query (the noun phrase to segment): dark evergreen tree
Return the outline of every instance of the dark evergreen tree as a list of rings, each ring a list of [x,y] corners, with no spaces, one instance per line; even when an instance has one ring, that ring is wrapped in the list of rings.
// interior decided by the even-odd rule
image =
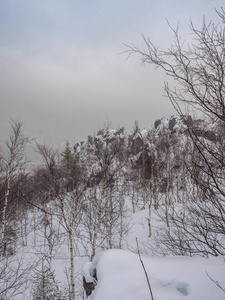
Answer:
[[[61,153],[61,154],[63,158],[63,162],[65,163],[67,170],[71,167],[73,160],[73,153],[71,148],[69,144],[69,141],[67,141],[65,150]]]
[[[42,269],[40,270],[35,270],[35,273],[33,281],[33,290],[32,294],[33,300],[66,300],[66,296],[63,296],[63,292],[60,291],[57,283],[55,280],[54,273],[55,272],[51,271],[50,267],[45,266],[43,259],[42,261]]]

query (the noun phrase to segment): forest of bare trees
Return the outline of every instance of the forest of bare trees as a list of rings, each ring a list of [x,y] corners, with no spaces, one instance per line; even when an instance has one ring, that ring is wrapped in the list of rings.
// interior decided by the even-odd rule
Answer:
[[[131,228],[127,217],[128,206],[135,213],[141,210],[148,209],[148,234],[150,241],[155,240],[144,247],[146,251],[159,254],[217,256],[225,254],[225,169],[224,161],[225,113],[224,99],[225,91],[225,42],[224,11],[216,12],[222,22],[218,24],[203,22],[202,30],[197,30],[191,22],[190,28],[195,37],[195,44],[185,45],[180,38],[178,29],[174,29],[174,44],[168,50],[159,50],[149,38],[143,37],[146,51],[134,46],[129,46],[128,54],[140,54],[143,62],[162,69],[179,84],[173,91],[166,83],[165,88],[168,97],[177,111],[177,115],[167,119],[156,120],[154,128],[141,130],[136,122],[131,133],[126,133],[124,128],[113,129],[108,125],[101,129],[98,133],[75,145],[66,144],[64,150],[60,152],[47,145],[35,144],[35,150],[40,156],[40,164],[32,165],[26,158],[25,149],[30,140],[24,133],[21,122],[11,121],[11,136],[2,144],[0,162],[0,299],[13,299],[18,292],[22,293],[27,287],[29,275],[33,269],[38,269],[33,277],[35,289],[44,290],[42,282],[51,287],[51,293],[56,297],[48,299],[84,299],[84,292],[77,280],[76,269],[77,258],[87,257],[92,261],[98,249],[126,248],[126,236]],[[68,282],[67,286],[61,287],[55,278],[52,268],[52,260],[65,255],[60,247],[63,243],[67,244],[67,255],[68,266],[65,270]],[[194,118],[183,113],[181,107],[182,101],[201,112],[201,118]],[[152,231],[151,219],[153,211],[165,225]],[[36,261],[30,260],[23,250],[31,247],[38,257]],[[32,299],[43,299],[35,297],[35,292]]]
[[[128,53],[140,55],[143,63],[152,65],[156,68],[160,68],[177,83],[176,88],[171,88],[166,82],[164,88],[168,98],[186,125],[190,143],[188,148],[191,156],[189,162],[185,161],[185,166],[188,172],[192,186],[193,192],[188,198],[188,204],[182,214],[171,215],[171,225],[174,230],[166,230],[161,242],[167,247],[176,253],[194,254],[200,252],[206,254],[218,255],[224,253],[224,241],[220,242],[220,236],[224,236],[225,231],[224,222],[224,148],[224,111],[225,82],[224,78],[225,62],[225,44],[224,9],[215,12],[220,20],[216,23],[203,21],[202,28],[198,30],[190,21],[190,31],[194,38],[194,43],[190,44],[185,43],[179,33],[179,27],[171,29],[174,35],[174,41],[170,48],[165,50],[157,48],[150,38],[143,36],[145,51],[134,45],[128,46]],[[187,120],[182,108],[183,103],[200,113],[205,122],[201,125],[211,124],[211,130],[207,130],[200,127],[196,127]]]

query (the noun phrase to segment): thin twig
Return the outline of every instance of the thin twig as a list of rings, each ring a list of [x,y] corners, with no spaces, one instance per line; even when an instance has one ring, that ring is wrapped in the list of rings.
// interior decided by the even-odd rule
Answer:
[[[138,239],[136,238],[137,247],[138,251],[139,259],[142,265],[147,281],[149,289],[151,295],[151,299],[154,300],[152,291],[149,279],[147,273],[146,269],[145,268],[144,264],[141,258],[140,252],[139,250]]]
[[[218,281],[214,280],[207,272],[206,270],[207,277],[208,276],[212,282],[216,284],[216,286],[220,288],[224,293],[225,291],[225,289],[222,287],[221,286]]]

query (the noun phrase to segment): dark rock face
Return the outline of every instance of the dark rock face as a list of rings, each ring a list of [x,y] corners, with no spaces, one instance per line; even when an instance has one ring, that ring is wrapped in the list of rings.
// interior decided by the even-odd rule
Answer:
[[[176,124],[176,119],[177,118],[173,117],[169,120],[169,128],[171,132]]]
[[[159,119],[155,121],[154,126],[156,130],[157,128],[161,123],[161,120]]]
[[[194,127],[193,131],[194,135],[196,135],[198,137],[202,137],[213,142],[217,141],[216,140],[216,136],[215,133],[211,131],[207,131],[200,129],[195,129]]]
[[[216,136],[214,132],[210,131],[206,131],[205,133],[205,137],[209,140],[215,142],[216,140]]]
[[[213,142],[216,141],[216,136],[214,132],[209,130],[205,130],[204,127],[204,120],[199,119],[195,120],[194,121],[190,115],[186,116],[184,116],[184,118],[181,123],[187,127],[192,130],[193,134],[197,136],[198,137],[202,137],[209,140]],[[169,119],[168,124],[168,128],[172,134],[176,132],[175,127],[175,126],[179,120],[180,119],[176,117],[178,116],[173,116]],[[154,124],[155,130],[159,127],[162,122],[162,119],[157,119]],[[187,133],[187,128],[185,131],[182,127],[177,131],[180,133]]]
[[[93,282],[86,282],[85,277],[83,277],[83,286],[85,290],[87,298],[90,294],[91,295],[92,292],[95,288],[95,283]]]
[[[192,127],[193,125],[193,120],[191,116],[190,115],[186,116],[185,121],[185,122],[188,127]]]
[[[94,274],[92,275],[93,281],[94,282],[86,282],[86,280],[84,276],[83,277],[83,286],[85,290],[87,297],[91,295],[92,291],[94,290],[97,283],[97,273],[95,268],[94,270]]]

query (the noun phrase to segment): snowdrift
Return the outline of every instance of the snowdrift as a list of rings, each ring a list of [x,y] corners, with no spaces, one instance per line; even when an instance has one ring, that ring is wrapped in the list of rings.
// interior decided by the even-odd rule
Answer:
[[[143,256],[141,257],[147,271],[153,294],[155,300],[177,300],[181,299],[192,300],[200,300],[225,299],[225,293],[209,278],[211,277],[214,281],[218,281],[223,288],[225,285],[225,263],[222,257],[215,258],[183,257],[151,257]],[[122,250],[108,250],[98,254],[91,265],[90,263],[84,265],[83,274],[88,281],[92,281],[90,272],[96,267],[98,282],[94,290],[87,300],[147,300],[151,299],[146,277],[138,255],[134,253]]]

